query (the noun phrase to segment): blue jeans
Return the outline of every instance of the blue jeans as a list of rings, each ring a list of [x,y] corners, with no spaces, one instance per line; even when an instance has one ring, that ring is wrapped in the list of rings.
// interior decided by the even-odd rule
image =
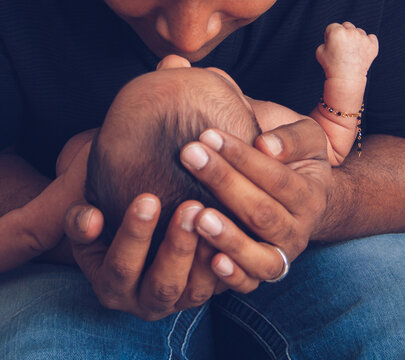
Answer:
[[[146,322],[128,314],[105,309],[100,305],[89,284],[77,269],[60,266],[31,264],[0,276],[0,360],[38,359],[172,359],[207,360],[216,359],[339,359],[396,360],[405,359],[405,236],[400,234],[379,236],[326,246],[311,246],[292,265],[290,273],[285,280],[276,284],[262,283],[257,290],[247,295],[228,292],[216,297],[201,307],[178,313],[156,322]]]

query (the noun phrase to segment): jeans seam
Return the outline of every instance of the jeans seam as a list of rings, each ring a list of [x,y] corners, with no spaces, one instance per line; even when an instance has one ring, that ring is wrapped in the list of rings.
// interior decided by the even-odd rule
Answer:
[[[186,347],[188,341],[192,333],[192,329],[195,328],[202,316],[208,308],[208,302],[200,308],[198,307],[190,309],[186,311],[180,311],[175,318],[172,326],[167,336],[167,344],[169,351],[168,360],[183,359],[188,360],[187,356],[185,355]]]
[[[242,325],[245,329],[249,330],[250,333],[256,337],[258,341],[262,344],[265,349],[265,351],[271,355],[274,360],[278,360],[274,352],[271,348],[255,330],[248,324],[240,318],[229,311],[225,309],[222,309],[227,315],[238,323]]]
[[[228,294],[235,299],[237,301],[238,301],[246,306],[261,317],[269,326],[271,326],[282,339],[285,343],[286,347],[286,351],[285,355],[286,355],[288,360],[292,360],[289,354],[289,346],[288,342],[281,332],[277,329],[275,325],[270,322],[264,315],[255,308],[250,305],[250,304],[231,293]],[[276,357],[273,351],[260,335],[252,328],[246,323],[239,318],[234,318],[240,321],[240,322],[253,332],[253,333],[257,338],[261,340],[260,342],[266,346],[274,356],[276,359]],[[226,312],[233,316],[233,314]]]
[[[169,350],[169,355],[168,360],[172,360],[173,354],[173,349],[170,342],[171,337],[175,329],[177,322],[183,311],[180,311],[177,315],[173,323],[172,328],[169,333],[167,337],[167,343]]]
[[[190,335],[190,332],[196,322],[202,315],[205,311],[207,307],[203,305],[197,314],[188,328],[186,334],[184,338],[184,341],[181,347],[181,354],[186,358],[184,359],[189,360],[185,353],[185,346]]]

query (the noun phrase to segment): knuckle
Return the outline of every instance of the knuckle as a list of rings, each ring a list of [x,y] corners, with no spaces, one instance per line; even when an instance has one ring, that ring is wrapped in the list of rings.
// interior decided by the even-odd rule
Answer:
[[[332,23],[328,25],[325,30],[325,34],[326,32],[327,34],[331,32],[331,31],[340,24],[337,23]]]
[[[376,35],[374,34],[369,34],[368,37],[372,42],[376,42],[378,45],[378,39]]]
[[[118,230],[117,235],[117,237],[121,237],[130,238],[132,239],[138,243],[145,243],[145,244],[149,242],[149,238],[144,234],[146,233],[140,233],[139,228],[132,225],[135,225],[133,224],[124,223]],[[145,230],[144,227],[143,230]]]
[[[292,127],[288,127],[286,135],[288,141],[285,142],[286,146],[286,151],[291,157],[295,158],[299,155],[300,151],[300,149],[298,145],[301,143],[300,138],[300,134]]]
[[[271,180],[274,191],[279,192],[287,188],[290,183],[290,177],[288,173],[284,171],[273,171],[271,174]]]
[[[344,41],[351,33],[352,35],[352,29],[347,29],[341,26],[339,27],[335,27],[331,32],[329,36],[332,41]]]
[[[331,23],[326,29],[326,30],[329,35],[335,35],[344,31],[346,29],[343,26],[337,23]]]
[[[316,50],[315,55],[319,62],[319,59],[322,59],[323,56],[325,51],[325,46],[326,45],[322,44],[318,46]]]
[[[176,302],[180,296],[182,292],[177,284],[168,284],[159,282],[155,282],[152,286],[152,295],[159,304],[166,304],[170,304]],[[161,312],[166,310],[167,306],[164,305],[162,309],[160,305],[156,312]]]
[[[227,244],[226,249],[229,255],[235,257],[244,252],[244,245],[245,243],[243,238],[241,237],[236,236],[231,239],[230,238]]]
[[[174,255],[177,257],[182,258],[186,258],[194,255],[195,251],[195,244],[193,243],[184,241],[180,243],[181,242],[175,241],[171,241],[169,247],[169,251]]]
[[[243,234],[232,233],[228,235],[226,231],[222,236],[217,237],[217,243],[221,248],[225,252],[232,257],[238,257],[242,252],[243,254],[246,243],[246,239]]]
[[[231,173],[230,169],[226,168],[221,167],[223,166],[218,165],[214,165],[211,169],[210,176],[209,174],[206,180],[206,181],[211,188],[216,189],[220,189],[220,188],[232,186],[234,180]]]
[[[232,161],[233,165],[237,168],[242,168],[246,165],[248,161],[248,157],[246,151],[244,151],[244,149],[239,146],[233,146],[231,150],[230,148],[232,155]]]
[[[272,204],[267,200],[261,200],[257,205],[253,207],[254,211],[250,214],[249,219],[252,225],[256,228],[260,230],[266,230],[273,226],[277,221],[277,215]]]
[[[209,300],[211,297],[211,293],[198,289],[190,289],[188,292],[188,299],[190,303],[195,304],[202,304]]]
[[[133,269],[132,266],[125,261],[118,258],[116,258],[110,262],[109,268],[109,272],[113,278],[119,281],[121,281],[129,279],[139,275],[138,272]]]

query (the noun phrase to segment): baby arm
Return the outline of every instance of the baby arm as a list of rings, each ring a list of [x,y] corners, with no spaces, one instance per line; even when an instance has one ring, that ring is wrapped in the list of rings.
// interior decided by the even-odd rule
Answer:
[[[327,107],[323,107],[321,103],[311,112],[310,116],[319,123],[325,132],[328,144],[328,157],[332,166],[337,166],[341,164],[350,151],[357,135],[358,123],[358,114],[361,109],[367,80],[367,72],[378,51],[378,41],[375,35],[368,35],[362,30],[349,23],[337,24],[329,25],[325,32],[325,43],[318,48],[316,55],[324,70],[327,79],[324,84],[323,100]],[[281,105],[268,101],[261,101],[247,98],[253,109],[262,131],[267,131],[280,126],[302,120],[305,116]],[[341,112],[340,117],[335,113]],[[332,114],[329,109],[335,110]],[[347,118],[346,114],[352,115]]]
[[[336,23],[328,26],[325,32],[325,43],[317,48],[316,56],[318,61],[324,69],[326,80],[324,84],[323,103],[319,103],[310,115],[314,119],[319,123],[326,133],[328,141],[328,156],[332,166],[337,166],[341,164],[350,151],[358,133],[359,118],[358,114],[362,106],[367,79],[367,73],[378,52],[378,41],[375,35],[367,35],[365,31],[350,23],[346,22],[341,25]]]

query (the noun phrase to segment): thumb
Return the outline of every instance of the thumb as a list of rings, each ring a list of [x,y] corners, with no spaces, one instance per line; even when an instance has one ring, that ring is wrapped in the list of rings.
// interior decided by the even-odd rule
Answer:
[[[74,258],[84,274],[92,284],[95,284],[107,250],[107,246],[99,239],[103,226],[103,216],[101,212],[87,203],[73,203],[66,212],[64,224],[65,233],[71,241],[71,245]]]
[[[85,202],[78,203],[73,203],[66,212],[64,220],[64,229],[66,234],[70,240],[78,245],[88,245],[97,239],[100,235],[102,231],[104,221],[102,213],[96,208]]]
[[[307,118],[291,124],[283,125],[273,130],[264,133],[257,138],[255,142],[255,148],[285,164],[297,161],[310,159],[323,160],[327,161],[327,143],[325,134],[322,128],[313,119]]]

